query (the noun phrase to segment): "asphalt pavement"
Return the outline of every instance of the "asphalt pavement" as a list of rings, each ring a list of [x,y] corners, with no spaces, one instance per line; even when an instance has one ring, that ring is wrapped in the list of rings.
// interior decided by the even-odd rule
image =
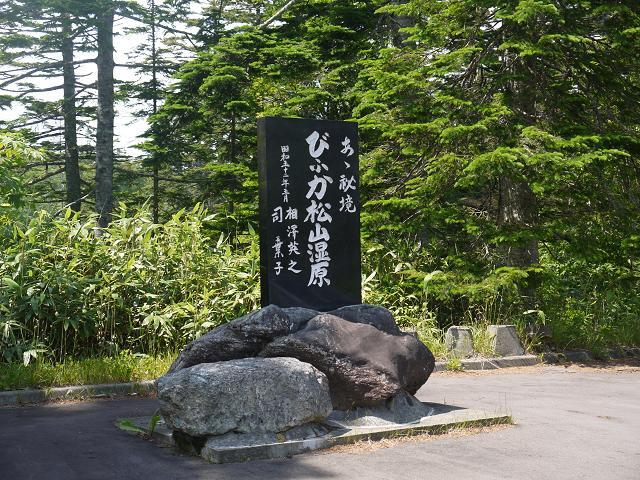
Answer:
[[[417,395],[422,400],[488,410],[509,409],[517,425],[466,436],[444,436],[421,442],[413,441],[382,449],[353,449],[340,453],[309,453],[288,459],[257,461],[231,465],[211,465],[198,458],[181,455],[115,428],[116,419],[154,414],[156,401],[148,398],[129,398],[36,406],[0,408],[0,480],[187,479],[191,480],[208,479],[437,479],[619,479],[640,480],[640,371],[617,371],[615,367],[601,370],[541,366],[493,373],[435,374]]]

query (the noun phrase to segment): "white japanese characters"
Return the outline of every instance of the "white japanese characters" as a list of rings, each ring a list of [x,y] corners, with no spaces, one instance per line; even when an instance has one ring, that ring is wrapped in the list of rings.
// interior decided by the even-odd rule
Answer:
[[[276,277],[287,271],[294,275],[304,274],[308,287],[321,288],[331,284],[331,239],[332,225],[335,216],[351,215],[357,212],[357,180],[348,159],[356,153],[351,144],[351,139],[346,136],[332,147],[329,133],[314,131],[304,138],[308,148],[303,152],[292,150],[289,144],[280,146],[280,187],[279,200],[270,212],[273,224],[282,224],[276,231],[271,243],[272,267]],[[296,178],[300,171],[298,162],[305,162],[309,170],[308,178]],[[306,260],[300,243],[306,241]],[[327,152],[331,152],[335,148],[334,157],[327,157]],[[344,172],[337,172],[333,169],[342,170],[344,163]],[[306,201],[306,205],[301,204],[299,200]]]
[[[345,135],[345,139],[340,143],[345,147],[341,150],[341,153],[346,155],[348,157],[352,156],[354,154],[354,150],[351,146],[350,144],[351,140],[347,137]]]
[[[296,239],[298,231],[298,227],[296,223],[290,223],[298,220],[298,209],[293,207],[279,205],[273,209],[271,214],[273,223],[288,223],[286,230],[286,247],[283,253],[283,247],[285,243],[280,236],[275,236],[275,241],[271,248],[274,250],[273,257],[275,261],[274,271],[278,277],[284,269],[283,260],[277,259],[284,259],[286,254],[288,262],[287,270],[295,274],[301,273],[302,269],[296,268],[299,262],[294,257],[300,256],[299,245]],[[289,189],[290,185],[289,169],[291,168],[290,159],[290,145],[283,145],[279,148],[281,152],[280,163],[281,170],[282,204],[288,204],[291,193]]]
[[[356,123],[330,120],[267,116],[257,119],[257,158],[259,197],[260,279],[261,301],[263,306],[273,304],[282,307],[302,307],[323,311],[331,311],[344,305],[362,303],[362,277],[361,272],[359,156],[358,127]]]
[[[307,286],[315,285],[319,287],[332,284],[328,275],[328,271],[331,260],[328,249],[330,235],[327,229],[323,224],[332,222],[332,217],[328,212],[332,205],[328,202],[322,202],[327,192],[328,185],[333,183],[333,178],[327,174],[329,170],[328,166],[321,162],[320,158],[323,153],[330,148],[328,141],[329,133],[320,134],[316,130],[305,139],[309,147],[309,153],[312,158],[309,168],[314,177],[308,183],[309,188],[306,194],[306,199],[312,199],[306,210],[307,214],[304,221],[312,224],[308,237],[307,252],[310,264],[310,273]]]

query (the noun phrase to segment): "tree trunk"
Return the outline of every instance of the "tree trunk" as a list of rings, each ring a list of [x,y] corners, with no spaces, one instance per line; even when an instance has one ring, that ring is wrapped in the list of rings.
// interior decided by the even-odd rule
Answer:
[[[535,196],[528,183],[521,181],[515,181],[509,177],[502,177],[500,181],[500,193],[498,209],[499,213],[498,224],[512,230],[511,234],[516,234],[526,230],[531,230],[537,222],[537,205]],[[516,241],[504,247],[503,254],[503,261],[505,266],[526,268],[539,263],[538,240],[534,237]],[[537,276],[531,273],[527,281],[521,288],[521,292],[527,305],[531,308],[535,306],[537,283]]]
[[[516,230],[531,229],[536,221],[536,212],[537,208],[535,196],[526,182],[520,181],[515,181],[508,177],[503,177],[500,182],[499,216],[498,223],[503,226],[512,227]],[[505,253],[505,265],[525,267],[538,263],[538,248],[536,239],[528,239],[508,246]]]
[[[99,216],[98,221],[98,227],[105,227],[110,223],[113,206],[113,164],[114,108],[114,83],[113,30],[114,12],[113,3],[109,0],[104,5],[98,16],[97,32],[98,46],[97,64],[98,76],[98,103],[96,149],[96,210]]]
[[[389,26],[390,43],[395,47],[401,47],[408,38],[408,34],[400,31],[403,28],[409,27],[413,25],[415,21],[412,17],[404,15],[390,15],[389,18],[390,25]],[[390,3],[397,4],[401,4],[406,3],[406,0],[394,0]]]
[[[538,222],[538,208],[535,195],[526,179],[516,180],[507,175],[500,178],[499,187],[498,225],[506,227],[507,233],[524,237],[515,240],[505,247],[503,261],[506,266],[526,268],[539,263],[538,240],[532,233]],[[508,88],[511,98],[511,104],[513,111],[517,113],[519,122],[524,125],[535,125],[537,120],[536,109],[536,95],[537,87],[535,79],[529,73],[531,68],[527,64],[528,59],[523,59],[511,51],[504,55],[505,68],[512,72],[513,80]],[[520,289],[525,303],[530,308],[535,308],[536,300],[536,292],[539,280],[536,274],[530,272],[526,282]],[[516,25],[508,24],[510,29],[517,31],[520,27]]]
[[[235,164],[236,158],[236,117],[235,112],[231,112],[231,121],[230,144],[230,162]]]
[[[62,26],[63,34],[61,47],[63,63],[63,116],[64,122],[65,156],[66,198],[66,203],[75,211],[79,211],[81,207],[81,181],[79,167],[77,136],[75,89],[74,49],[71,20],[69,15],[65,15]]]
[[[151,0],[151,31],[152,63],[152,82],[153,102],[152,109],[154,116],[157,112],[158,93],[157,76],[157,57],[156,34],[155,17],[156,11],[155,4],[155,0]],[[153,152],[153,206],[152,208],[153,222],[159,224],[159,160],[157,152]]]

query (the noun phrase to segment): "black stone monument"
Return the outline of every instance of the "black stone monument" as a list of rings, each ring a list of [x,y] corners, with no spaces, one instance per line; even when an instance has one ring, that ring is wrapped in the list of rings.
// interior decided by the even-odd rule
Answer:
[[[327,312],[341,306],[361,303],[360,232],[359,174],[357,124],[349,122],[271,117],[258,119],[258,145],[260,212],[261,300],[263,306],[273,304],[283,307],[299,306]]]

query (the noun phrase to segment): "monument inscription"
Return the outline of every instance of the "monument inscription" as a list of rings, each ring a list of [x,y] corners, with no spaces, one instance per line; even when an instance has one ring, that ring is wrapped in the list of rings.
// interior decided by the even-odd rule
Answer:
[[[262,305],[275,304],[282,307],[300,306],[326,312],[342,306],[361,303],[359,177],[357,124],[349,122],[271,117],[258,119],[258,144],[260,211],[261,296]]]

